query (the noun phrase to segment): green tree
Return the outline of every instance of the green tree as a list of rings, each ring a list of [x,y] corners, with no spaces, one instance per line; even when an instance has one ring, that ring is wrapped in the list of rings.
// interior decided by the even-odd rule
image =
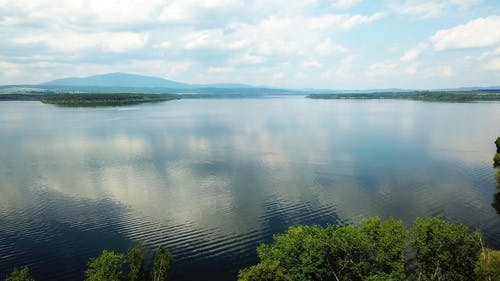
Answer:
[[[26,266],[20,269],[16,268],[14,268],[11,274],[4,280],[7,281],[34,281],[29,272],[29,268]]]
[[[463,224],[453,224],[446,222],[442,217],[431,217],[426,219],[417,218],[412,228],[412,232],[413,236],[411,240],[412,245],[416,251],[416,259],[418,263],[418,275],[424,280],[447,280],[462,281],[476,280],[475,269],[477,267],[481,250],[480,236],[478,232],[471,233]]]
[[[378,273],[380,274],[372,275],[363,280],[366,281],[402,281],[407,280],[405,276],[401,277],[396,277],[392,274],[382,273]]]
[[[496,188],[500,190],[500,169],[499,169],[496,174],[495,176],[496,182]]]
[[[377,280],[382,278],[400,280],[404,273],[404,253],[407,234],[401,221],[392,220],[382,221],[378,218],[373,218],[363,222],[360,227],[352,226],[300,226],[290,227],[285,234],[274,235],[273,244],[262,244],[257,250],[260,261],[259,265],[240,271],[239,280],[256,280],[264,275],[264,280],[360,280],[364,280],[371,276]]]
[[[500,153],[496,153],[493,159],[493,163],[494,161],[493,166],[496,167],[500,167]]]
[[[104,250],[100,256],[96,258],[93,258],[89,261],[87,270],[85,272],[87,281],[121,281],[125,280],[125,276],[123,270],[124,266],[126,262],[124,255],[110,251]]]
[[[258,247],[257,251],[260,258],[263,263],[278,263],[285,269],[293,280],[318,280],[324,278],[334,278],[333,270],[329,263],[328,259],[332,250],[332,246],[331,239],[335,230],[333,226],[325,228],[316,225],[314,226],[302,226],[290,227],[285,234],[275,235],[273,239],[273,244],[269,245],[264,244]]]
[[[392,218],[384,221],[377,217],[373,217],[363,221],[360,226],[361,230],[370,238],[371,244],[375,246],[375,252],[372,263],[372,267],[370,271],[378,274],[380,279],[386,278],[397,280],[402,280],[405,275],[405,252],[407,248],[407,244],[408,232],[401,220],[396,220]]]
[[[138,244],[132,248],[127,252],[127,262],[129,267],[129,271],[128,278],[131,281],[141,281],[145,280],[144,263],[144,252],[142,246]]]
[[[489,249],[484,247],[479,259],[479,267],[477,268],[478,276],[481,277],[477,280],[491,281],[500,280],[500,251]]]
[[[172,256],[169,251],[166,250],[163,246],[159,246],[155,254],[153,262],[153,281],[163,281],[167,279],[167,273],[170,271],[173,260]]]
[[[278,261],[272,261],[268,262],[262,262],[256,265],[240,271],[238,277],[238,281],[292,281],[293,279],[286,273],[284,268],[280,266]]]

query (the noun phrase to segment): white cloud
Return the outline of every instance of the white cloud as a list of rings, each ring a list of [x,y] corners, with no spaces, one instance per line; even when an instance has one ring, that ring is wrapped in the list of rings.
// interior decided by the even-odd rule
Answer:
[[[262,56],[245,53],[245,54],[238,56],[232,59],[232,63],[235,64],[250,64],[252,65],[257,64],[261,64],[267,61],[266,57]]]
[[[282,80],[285,76],[285,74],[280,72],[281,73],[277,73],[273,75],[273,79],[276,80]]]
[[[14,64],[8,62],[0,61],[0,68],[2,75],[3,75],[7,77],[13,77],[18,76],[22,74],[22,72],[18,65]]]
[[[434,49],[439,51],[453,49],[488,47],[496,45],[500,43],[500,16],[488,16],[490,17],[479,18],[468,22],[462,25],[455,26],[455,27],[438,31],[431,39],[434,44]]]
[[[385,62],[380,62],[372,64],[368,67],[367,71],[367,75],[370,76],[383,76],[392,75],[398,73],[399,64],[397,62],[389,61],[383,61]]]
[[[500,58],[494,58],[487,62],[484,67],[486,70],[499,71],[500,71]]]
[[[155,44],[152,45],[152,48],[159,49],[167,49],[171,47],[172,45],[173,44],[169,41],[165,41]]]
[[[434,18],[442,16],[455,10],[465,10],[481,1],[479,0],[442,0],[438,1],[420,0],[392,1],[393,0],[389,2],[389,6],[392,11],[397,14],[413,16],[424,18]]]
[[[332,7],[333,7],[337,9],[346,9],[350,8],[355,5],[360,3],[362,1],[360,0],[335,0],[334,2],[333,0]]]
[[[303,63],[303,66],[306,68],[319,68],[323,67],[323,64],[317,61],[318,60],[310,59],[312,60],[308,60]]]
[[[207,71],[208,73],[215,74],[224,74],[233,72],[235,70],[231,67],[209,67]]]
[[[169,63],[166,68],[166,73],[165,78],[171,78],[183,73],[190,69],[192,67],[193,63],[189,61],[185,62],[183,62]]]
[[[440,65],[442,66],[438,66],[437,69],[438,75],[441,77],[447,78],[451,77],[455,75],[455,72],[451,66],[447,65]]]
[[[406,51],[400,59],[400,61],[405,62],[410,62],[415,61],[428,46],[428,43],[420,43],[418,46],[407,51]]]
[[[337,53],[346,53],[348,50],[344,47],[340,45],[335,43],[329,38],[328,38],[323,41],[314,49],[315,53],[322,55],[329,55]]]
[[[211,30],[205,30],[194,32],[185,36],[184,40],[185,42],[185,48],[188,49],[214,48],[220,47],[223,41],[222,36],[222,29],[213,29]]]
[[[352,29],[358,26],[372,23],[384,18],[387,14],[380,12],[378,12],[371,15],[348,15],[342,14],[343,15],[334,14],[328,14],[311,18],[310,22],[306,23],[313,29],[336,28],[347,30]]]
[[[443,2],[419,1],[415,1],[409,0],[405,2],[393,2],[390,6],[393,11],[399,14],[406,15],[418,16],[426,18],[437,17],[441,15],[446,6]]]
[[[336,87],[340,85],[357,87],[371,78],[381,81],[383,77],[425,77],[427,69],[434,77],[459,77],[465,73],[478,72],[470,81],[489,81],[496,70],[500,49],[498,16],[487,16],[495,11],[495,4],[483,5],[472,13],[467,12],[480,0],[404,0],[400,1],[384,0],[388,7],[387,11],[380,10],[369,1],[353,0],[320,1],[316,0],[251,0],[151,0],[146,2],[137,0],[79,0],[69,1],[49,0],[0,0],[0,62],[0,82],[40,82],[64,76],[82,76],[115,71],[140,73],[193,83],[227,81],[261,85],[311,87]],[[446,26],[450,21],[440,19],[448,16],[465,24],[435,32],[435,26]],[[415,20],[394,16],[396,14],[420,18],[415,36],[407,36],[406,29],[415,28]],[[418,34],[434,34],[417,45]],[[387,78],[385,82],[391,86],[400,80]],[[466,23],[472,14],[484,17]],[[391,46],[398,46],[398,52],[384,52]],[[462,49],[456,52],[441,52],[441,50]],[[408,25],[393,29],[393,24]],[[466,67],[458,66],[463,60],[467,63]],[[411,47],[401,52],[404,45]],[[432,22],[421,18],[434,18]]]
[[[23,45],[37,45],[42,44],[53,50],[65,52],[70,52],[96,48],[106,52],[113,52],[120,53],[140,49],[144,47],[149,37],[145,34],[126,32],[100,32],[102,33],[82,34],[71,33],[51,34],[33,34],[21,36],[13,39],[13,42]]]
[[[344,57],[331,68],[327,70],[321,74],[321,78],[329,80],[337,78],[342,79],[352,78],[353,76],[352,71],[352,67],[354,60],[358,57],[355,55],[349,55],[345,57]]]

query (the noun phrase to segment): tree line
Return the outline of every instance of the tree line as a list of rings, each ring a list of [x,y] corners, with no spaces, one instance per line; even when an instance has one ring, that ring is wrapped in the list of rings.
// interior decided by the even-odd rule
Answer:
[[[417,218],[410,228],[406,228],[402,221],[393,219],[382,220],[376,216],[363,221],[359,226],[349,225],[345,226],[331,225],[324,227],[318,225],[290,227],[286,233],[275,235],[271,244],[264,244],[258,247],[257,252],[260,260],[258,264],[239,271],[238,281],[276,281],[309,280],[361,281],[432,281],[489,281],[500,280],[500,251],[484,248],[479,232],[470,232],[465,225],[449,223],[441,217],[431,217],[424,219]]]
[[[104,250],[100,256],[93,258],[88,262],[86,272],[85,270],[86,281],[163,281],[167,280],[167,275],[171,268],[173,262],[173,258],[170,252],[164,246],[159,246],[155,252],[152,266],[150,270],[146,270],[144,262],[144,248],[140,245],[136,245],[125,253],[119,253],[112,251]],[[22,268],[15,268],[5,281],[36,281],[29,272],[29,268],[25,266]]]

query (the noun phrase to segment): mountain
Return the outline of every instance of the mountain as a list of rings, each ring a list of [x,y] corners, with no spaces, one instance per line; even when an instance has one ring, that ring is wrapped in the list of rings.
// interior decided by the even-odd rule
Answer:
[[[168,88],[181,89],[192,88],[191,85],[179,82],[163,79],[163,78],[139,75],[124,73],[111,73],[79,78],[74,77],[55,80],[40,84],[43,86],[59,86],[82,87],[116,87],[139,88]]]

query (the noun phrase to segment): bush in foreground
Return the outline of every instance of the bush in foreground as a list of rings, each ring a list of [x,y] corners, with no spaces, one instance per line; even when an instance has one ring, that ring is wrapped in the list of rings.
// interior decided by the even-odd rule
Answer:
[[[123,267],[125,266],[125,262],[124,255],[120,254],[110,251],[104,250],[100,256],[96,258],[91,259],[88,264],[88,268],[85,272],[86,278],[87,281],[101,281],[105,280],[112,281],[121,281],[125,279],[125,276],[123,272]]]
[[[480,256],[479,261],[478,273],[480,276],[481,280],[487,280],[489,281],[500,280],[500,251],[493,250],[489,249],[483,249],[483,250]]]
[[[27,266],[24,267],[20,269],[16,268],[14,268],[10,276],[9,276],[4,280],[7,281],[34,281],[29,272],[29,270]]]
[[[151,278],[146,278],[149,276],[144,268],[144,250],[139,244],[129,250],[126,255],[104,250],[100,256],[89,261],[88,268],[85,272],[86,277],[86,281],[143,281],[147,280],[162,281],[167,280],[167,273],[170,271],[173,260],[172,256],[162,245],[158,248],[155,254],[152,271]]]
[[[377,217],[364,220],[360,226],[291,226],[286,233],[273,236],[273,243],[260,245],[257,250],[260,262],[256,265],[240,271],[238,278],[240,281],[275,280],[334,280],[339,281],[438,280],[499,280],[497,271],[500,267],[500,261],[496,259],[498,252],[486,249],[482,250],[480,235],[476,232],[470,232],[464,225],[448,223],[440,217],[433,217],[425,219],[417,219],[411,229],[406,229],[401,221],[392,219],[384,221]],[[410,265],[407,261],[411,259],[407,253],[415,254],[416,265]],[[481,252],[486,257],[480,260]]]
[[[480,235],[477,232],[471,233],[466,226],[459,224],[451,224],[438,217],[431,217],[426,219],[417,218],[412,228],[412,234],[411,244],[416,252],[416,259],[419,266],[418,271],[418,275],[423,277],[424,280],[449,280],[462,281],[476,280],[474,273],[477,266],[482,247]]]

